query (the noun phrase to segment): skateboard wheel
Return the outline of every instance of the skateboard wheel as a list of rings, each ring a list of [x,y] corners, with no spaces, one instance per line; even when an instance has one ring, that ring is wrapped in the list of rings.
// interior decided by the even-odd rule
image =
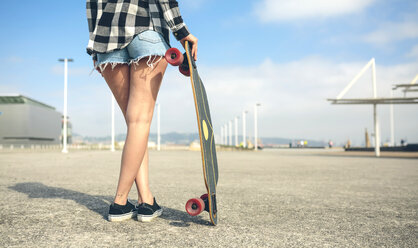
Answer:
[[[165,54],[165,58],[168,63],[174,66],[178,66],[179,65],[183,62],[184,58],[183,54],[176,48],[171,48],[167,50]]]
[[[189,77],[190,77],[190,72],[189,67],[184,65],[180,65],[179,68],[180,74],[181,72],[184,76]]]
[[[188,200],[185,207],[188,214],[192,216],[195,216],[201,213],[204,209],[205,208],[205,204],[203,200],[199,198],[195,198]]]

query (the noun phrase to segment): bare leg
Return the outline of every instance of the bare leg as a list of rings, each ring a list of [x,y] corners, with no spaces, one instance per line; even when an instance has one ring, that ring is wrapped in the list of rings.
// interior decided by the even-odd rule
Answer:
[[[125,64],[121,64],[116,66],[112,71],[111,66],[107,66],[105,70],[102,73],[103,77],[104,77],[118,104],[124,116],[126,122],[126,114],[129,96],[130,78],[130,69],[129,65]]]
[[[126,122],[126,116],[127,108],[129,97],[130,75],[130,69],[128,65],[122,64],[124,65],[118,65],[112,70],[110,66],[106,67],[102,74],[105,79],[115,98],[124,116]],[[148,174],[149,160],[148,151],[148,147],[145,152],[144,158],[142,162],[138,173],[135,179],[138,195],[138,203],[143,203],[145,198],[145,202],[151,203],[153,199],[149,186]]]
[[[152,205],[153,201],[153,196],[150,189],[149,185],[149,181],[148,177],[149,173],[149,160],[148,149],[146,149],[144,157],[138,173],[136,178],[135,179],[138,195],[138,202],[139,204],[145,202]]]
[[[140,174],[139,168],[142,163],[147,164],[148,159],[142,160],[146,154],[149,132],[156,100],[161,83],[167,64],[163,59],[152,69],[148,67],[145,60],[141,60],[137,66],[131,66],[130,71],[130,78],[129,97],[126,114],[126,120],[128,128],[127,136],[122,155],[122,162],[117,191],[115,199],[115,203],[122,205],[126,204],[127,197],[134,181],[137,177],[136,181],[140,192],[142,202],[153,203],[152,196],[148,186],[148,166],[144,166]],[[141,179],[145,179],[146,183],[143,183]]]

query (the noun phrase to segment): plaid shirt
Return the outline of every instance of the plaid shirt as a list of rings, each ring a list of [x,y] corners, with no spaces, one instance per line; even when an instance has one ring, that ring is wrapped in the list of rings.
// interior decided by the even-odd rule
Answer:
[[[129,44],[137,34],[147,30],[154,30],[162,34],[169,45],[169,30],[170,28],[177,40],[181,40],[190,33],[184,23],[179,11],[177,0],[87,0],[86,5],[89,33],[89,40],[86,52],[95,58],[96,53],[106,53],[123,48]]]

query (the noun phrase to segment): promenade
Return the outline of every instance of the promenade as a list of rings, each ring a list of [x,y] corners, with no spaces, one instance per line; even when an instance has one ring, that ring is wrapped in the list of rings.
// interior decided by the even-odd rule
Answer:
[[[114,194],[118,178],[121,152],[97,151],[72,151],[66,155],[57,150],[36,152],[13,150],[0,150],[0,247],[416,247],[418,240],[418,158],[377,158],[329,150],[299,150],[281,149],[258,151],[218,151],[219,172],[218,197],[218,226],[211,226],[207,212],[192,218],[184,211],[184,205],[189,198],[199,196],[206,191],[203,183],[200,152],[167,150],[150,152],[150,179],[152,191],[164,211],[162,216],[149,223],[143,223],[133,220],[113,224],[106,220],[107,211]],[[137,200],[135,186],[129,195],[132,200]]]

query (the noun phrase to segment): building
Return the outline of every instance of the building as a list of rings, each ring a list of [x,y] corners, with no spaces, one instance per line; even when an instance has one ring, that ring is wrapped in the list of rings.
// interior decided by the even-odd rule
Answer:
[[[19,94],[0,94],[0,144],[5,145],[9,144],[24,145],[50,145],[62,143],[63,115],[53,107],[30,98]],[[68,137],[67,141],[71,142],[71,126],[69,122],[68,127]]]

